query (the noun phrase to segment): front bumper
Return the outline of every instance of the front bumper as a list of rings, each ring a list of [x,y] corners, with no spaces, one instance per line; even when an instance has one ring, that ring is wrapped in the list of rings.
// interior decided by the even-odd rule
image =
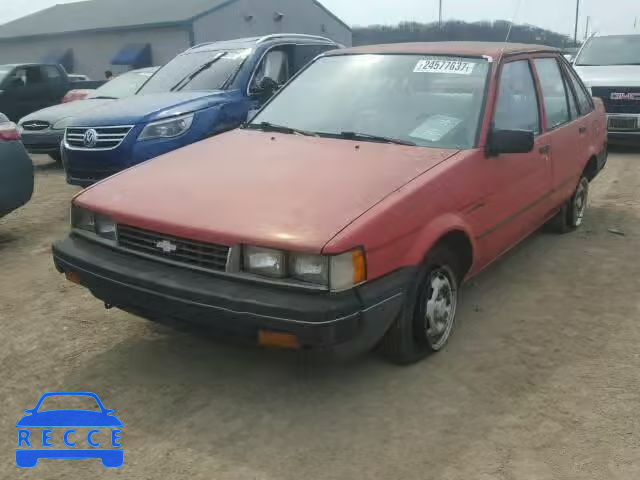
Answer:
[[[617,143],[640,144],[640,114],[607,114],[608,138],[611,143]]]
[[[21,135],[23,144],[29,153],[36,154],[59,154],[61,144],[64,134],[64,130],[29,131],[23,131]]]
[[[216,333],[244,339],[257,344],[260,332],[294,334],[300,349],[330,352],[339,358],[351,357],[370,350],[378,343],[402,308],[407,287],[415,272],[412,268],[401,269],[383,278],[342,293],[313,292],[229,278],[222,275],[207,274],[165,264],[114,249],[73,236],[53,245],[53,255],[56,268],[61,272],[72,274],[99,299],[107,304],[148,319],[162,323],[186,322],[201,325]]]

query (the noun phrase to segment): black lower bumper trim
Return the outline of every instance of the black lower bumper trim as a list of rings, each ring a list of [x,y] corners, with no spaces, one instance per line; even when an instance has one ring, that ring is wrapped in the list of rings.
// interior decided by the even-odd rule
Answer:
[[[329,350],[342,356],[354,355],[371,349],[382,337],[402,308],[407,285],[415,272],[410,268],[402,269],[385,277],[346,292],[337,293],[301,291],[198,272],[157,262],[75,237],[69,237],[53,246],[54,261],[59,271],[73,274],[103,302],[144,318],[163,323],[190,323],[205,327],[215,332],[257,342],[258,332],[264,330],[294,334],[304,349]]]

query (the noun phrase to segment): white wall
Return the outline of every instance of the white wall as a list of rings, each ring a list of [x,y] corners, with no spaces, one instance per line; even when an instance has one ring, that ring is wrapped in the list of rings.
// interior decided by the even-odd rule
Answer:
[[[179,53],[190,47],[189,35],[188,31],[175,28],[163,28],[161,29],[135,30],[107,33],[77,34],[42,39],[22,40],[14,42],[0,41],[0,64],[11,63],[39,62],[50,50],[72,48],[74,53],[74,72],[88,75],[95,80],[103,80],[105,70],[119,72],[127,69],[126,67],[112,66],[110,62],[120,49],[128,44],[135,43],[152,43],[152,58],[154,65],[160,65],[166,63]]]
[[[326,36],[347,46],[352,45],[352,35],[349,29],[339,22],[310,0],[240,0],[197,20],[194,25],[196,43],[263,35],[273,33],[301,33]],[[284,13],[283,19],[278,22],[274,21],[275,12]],[[244,19],[247,15],[254,16],[249,22]]]

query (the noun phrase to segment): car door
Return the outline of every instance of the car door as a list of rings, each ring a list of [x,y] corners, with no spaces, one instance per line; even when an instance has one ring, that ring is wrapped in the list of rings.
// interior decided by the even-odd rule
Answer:
[[[43,96],[43,103],[47,103],[42,108],[54,105],[59,104],[66,93],[65,88],[65,81],[59,68],[53,65],[45,65],[41,67],[43,73],[43,77],[45,84],[45,93]]]
[[[14,111],[12,116],[12,120],[17,120],[33,112],[48,106],[46,81],[43,73],[39,66],[24,66],[16,69],[9,80],[10,88],[8,92],[14,103]]]
[[[558,57],[554,57],[534,58],[535,70],[540,83],[540,87],[543,100],[545,129],[550,138],[550,151],[552,178],[553,198],[554,204],[559,205],[571,195],[577,184],[579,170],[576,168],[581,159],[586,164],[587,146],[586,136],[588,128],[585,118],[578,114],[576,102],[571,88],[562,72]]]
[[[549,210],[549,195],[551,188],[551,175],[549,155],[550,139],[542,130],[539,94],[529,59],[521,58],[504,63],[500,72],[497,96],[493,113],[492,130],[519,130],[534,131],[534,149],[530,153],[502,154],[485,158],[476,181],[483,184],[486,196],[470,218],[474,228],[478,233],[477,239],[483,258],[479,262],[484,263],[492,260],[538,228],[544,220]]]

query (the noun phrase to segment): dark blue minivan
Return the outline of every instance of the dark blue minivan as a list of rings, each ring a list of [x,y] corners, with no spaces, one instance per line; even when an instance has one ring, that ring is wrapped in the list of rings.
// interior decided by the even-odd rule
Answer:
[[[274,34],[263,37],[210,43],[196,46],[179,55],[153,75],[141,88],[136,96],[112,102],[74,119],[66,130],[62,148],[63,159],[68,183],[81,186],[87,186],[129,167],[171,151],[239,126],[246,120],[250,112],[258,109],[283,85],[303,67],[319,54],[342,46],[327,38],[297,34]]]

